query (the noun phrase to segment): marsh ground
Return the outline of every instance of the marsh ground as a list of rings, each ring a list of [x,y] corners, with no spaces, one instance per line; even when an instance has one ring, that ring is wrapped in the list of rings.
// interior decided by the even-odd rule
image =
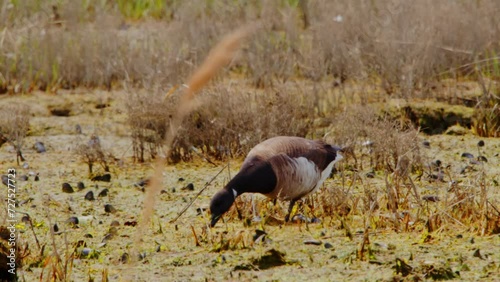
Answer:
[[[26,139],[24,154],[28,168],[17,167],[15,153],[9,144],[0,148],[0,165],[3,171],[13,166],[17,172],[18,219],[25,213],[29,214],[37,237],[45,255],[39,256],[40,252],[29,224],[18,221],[19,242],[28,243],[30,252],[19,272],[20,278],[29,281],[51,278],[51,256],[55,246],[63,259],[73,262],[67,273],[69,280],[80,281],[92,278],[99,282],[106,275],[109,280],[128,281],[327,281],[393,281],[403,277],[438,278],[474,281],[479,280],[496,281],[500,270],[500,236],[496,234],[481,234],[486,220],[455,219],[447,201],[452,202],[455,196],[450,190],[449,179],[435,182],[424,176],[418,180],[412,175],[420,195],[437,195],[441,202],[424,202],[419,206],[416,199],[409,195],[411,205],[405,210],[412,217],[396,231],[392,222],[393,215],[386,208],[374,209],[371,214],[355,212],[342,216],[327,213],[321,206],[335,187],[349,187],[347,203],[352,207],[360,204],[367,189],[371,189],[382,198],[385,189],[383,173],[376,173],[374,178],[364,177],[372,168],[356,171],[340,170],[303,209],[303,213],[317,215],[321,222],[312,224],[298,223],[281,224],[272,218],[283,218],[284,206],[274,207],[262,197],[257,197],[257,205],[266,221],[262,223],[247,221],[253,217],[250,211],[243,212],[244,220],[239,220],[234,210],[226,217],[226,223],[207,229],[207,212],[198,213],[197,208],[207,209],[210,197],[229,180],[227,171],[215,179],[183,216],[173,223],[168,223],[227,162],[218,162],[215,166],[202,160],[166,166],[163,172],[164,191],[158,196],[153,220],[141,236],[143,242],[138,246],[133,240],[138,228],[130,225],[138,220],[143,206],[144,193],[133,185],[152,173],[152,164],[134,164],[120,91],[111,92],[76,90],[49,94],[36,92],[28,95],[2,97],[0,104],[23,103],[33,106],[30,134]],[[419,138],[430,141],[430,148],[421,148],[426,163],[440,159],[460,189],[467,190],[475,203],[480,201],[480,183],[484,183],[489,201],[494,205],[500,200],[498,184],[500,172],[500,138],[479,138],[470,134],[461,136],[440,135],[428,136],[420,134]],[[79,144],[87,142],[92,134],[98,134],[103,147],[115,157],[110,161],[111,183],[89,181],[87,166],[73,151]],[[481,149],[488,162],[476,164],[463,175],[459,171],[471,162],[461,156],[465,151],[477,155],[477,143],[481,139],[486,143]],[[71,107],[71,117],[59,117],[49,114],[50,107]],[[79,257],[82,247],[76,247],[79,240],[98,254],[93,258]],[[124,252],[136,257],[136,248],[147,254],[141,261],[122,262]],[[66,222],[72,216],[92,216],[76,228]],[[427,227],[431,215],[439,215],[439,222],[431,233]],[[32,147],[36,141],[44,142],[47,153],[37,153]],[[229,160],[231,174],[236,173],[242,159]],[[268,233],[263,241],[253,239],[256,228]],[[66,181],[75,188],[75,193],[63,193],[61,186]],[[249,196],[243,196],[239,208],[249,209],[251,200]],[[38,172],[40,180],[35,182],[33,176],[22,182],[20,176]],[[118,211],[111,213],[105,212],[104,204],[111,204]],[[91,190],[97,199],[89,202],[83,198]],[[56,223],[61,234],[52,236],[50,229]],[[405,274],[398,258],[412,267]],[[369,231],[369,240],[363,249],[364,231]],[[194,183],[194,191],[183,190],[187,183]],[[320,245],[304,244],[305,240],[318,240]],[[108,196],[96,197],[105,188],[109,189]],[[86,188],[80,191],[75,186],[81,180]],[[114,231],[109,229],[115,219],[119,224]],[[264,260],[270,250],[279,251],[269,258]],[[95,109],[104,100],[109,107]],[[74,128],[79,123],[83,134],[78,134]],[[96,173],[103,172],[97,165]],[[194,233],[199,241],[197,247]]]

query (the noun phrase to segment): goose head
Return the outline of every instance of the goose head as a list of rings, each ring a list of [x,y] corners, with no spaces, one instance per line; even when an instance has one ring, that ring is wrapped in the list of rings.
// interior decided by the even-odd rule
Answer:
[[[210,227],[214,227],[223,214],[229,210],[233,204],[237,195],[236,196],[235,190],[229,189],[222,189],[214,195],[210,203],[211,219]]]

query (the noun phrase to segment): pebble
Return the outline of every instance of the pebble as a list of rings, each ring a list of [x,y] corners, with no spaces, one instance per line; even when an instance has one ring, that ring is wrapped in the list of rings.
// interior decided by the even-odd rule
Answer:
[[[1,176],[2,182],[5,186],[8,186],[9,182],[9,177],[7,175],[3,175]]]
[[[320,245],[323,243],[319,240],[306,240],[302,242],[305,244],[308,245]]]
[[[183,190],[194,191],[194,185],[193,183],[189,183],[189,184],[182,188],[180,189]]]
[[[115,208],[110,204],[105,204],[104,207],[106,213],[115,213],[117,211],[116,208]]]
[[[80,182],[77,183],[77,187],[79,190],[83,190],[85,187],[84,183],[80,181]]]
[[[106,188],[102,190],[98,195],[98,197],[104,197],[108,195],[109,190]]]
[[[111,180],[111,174],[107,173],[105,174],[101,175],[97,175],[90,180],[95,181],[110,182]]]
[[[478,161],[483,162],[488,162],[487,158],[483,156],[478,156]]]
[[[128,253],[126,253],[126,252],[122,254],[119,260],[120,262],[124,264],[128,263],[129,259],[129,257],[130,257]]]
[[[422,143],[424,147],[429,148],[430,148],[430,142],[428,140],[424,140]]]
[[[436,202],[440,200],[438,196],[434,195],[426,195],[422,197],[422,200],[430,202]]]
[[[74,191],[73,189],[69,183],[63,183],[62,186],[62,191],[66,193],[73,193]]]
[[[67,221],[67,223],[74,225],[78,225],[79,224],[79,220],[78,217],[70,217]]]
[[[44,143],[37,141],[34,145],[34,147],[37,153],[42,153],[46,152],[46,147],[45,149]]]
[[[330,249],[334,247],[333,246],[331,243],[328,242],[326,242],[325,241],[324,246],[326,249]]]
[[[467,152],[463,152],[465,153],[462,153],[461,157],[463,158],[467,158],[472,159],[474,158],[473,154]]]
[[[95,200],[94,195],[95,194],[91,191],[90,191],[86,193],[85,198],[86,200],[93,201]]]
[[[133,185],[138,188],[140,188],[144,193],[145,186],[147,186],[149,184],[150,180],[148,179],[142,179],[140,180],[136,183]]]

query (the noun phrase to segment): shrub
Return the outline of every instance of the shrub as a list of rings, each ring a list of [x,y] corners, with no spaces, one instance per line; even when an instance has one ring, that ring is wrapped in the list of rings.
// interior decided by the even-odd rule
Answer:
[[[16,158],[18,166],[20,162],[25,160],[22,154],[22,150],[24,145],[24,139],[28,133],[30,120],[30,110],[28,106],[19,104],[14,104],[0,107],[0,146],[4,141],[12,145],[16,151]]]
[[[244,155],[255,145],[265,139],[279,135],[307,136],[311,129],[312,119],[306,118],[313,114],[314,110],[312,99],[305,93],[286,84],[281,84],[267,91],[261,90],[239,91],[238,85],[225,86],[220,83],[203,92],[200,102],[204,105],[193,112],[184,122],[174,142],[171,154],[171,161],[189,160],[195,155],[198,149],[204,156],[221,160],[226,158]],[[147,153],[153,158],[157,155],[163,141],[169,121],[175,109],[178,98],[177,93],[169,96],[165,99],[158,93],[152,94],[145,91],[129,92],[127,100],[128,122],[131,128],[131,135],[133,140],[134,154],[137,161],[144,161]]]

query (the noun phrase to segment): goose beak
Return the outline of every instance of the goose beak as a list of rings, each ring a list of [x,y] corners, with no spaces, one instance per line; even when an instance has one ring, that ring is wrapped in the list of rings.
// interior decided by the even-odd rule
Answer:
[[[212,214],[211,219],[210,227],[214,227],[216,223],[217,223],[221,216],[219,215]]]

